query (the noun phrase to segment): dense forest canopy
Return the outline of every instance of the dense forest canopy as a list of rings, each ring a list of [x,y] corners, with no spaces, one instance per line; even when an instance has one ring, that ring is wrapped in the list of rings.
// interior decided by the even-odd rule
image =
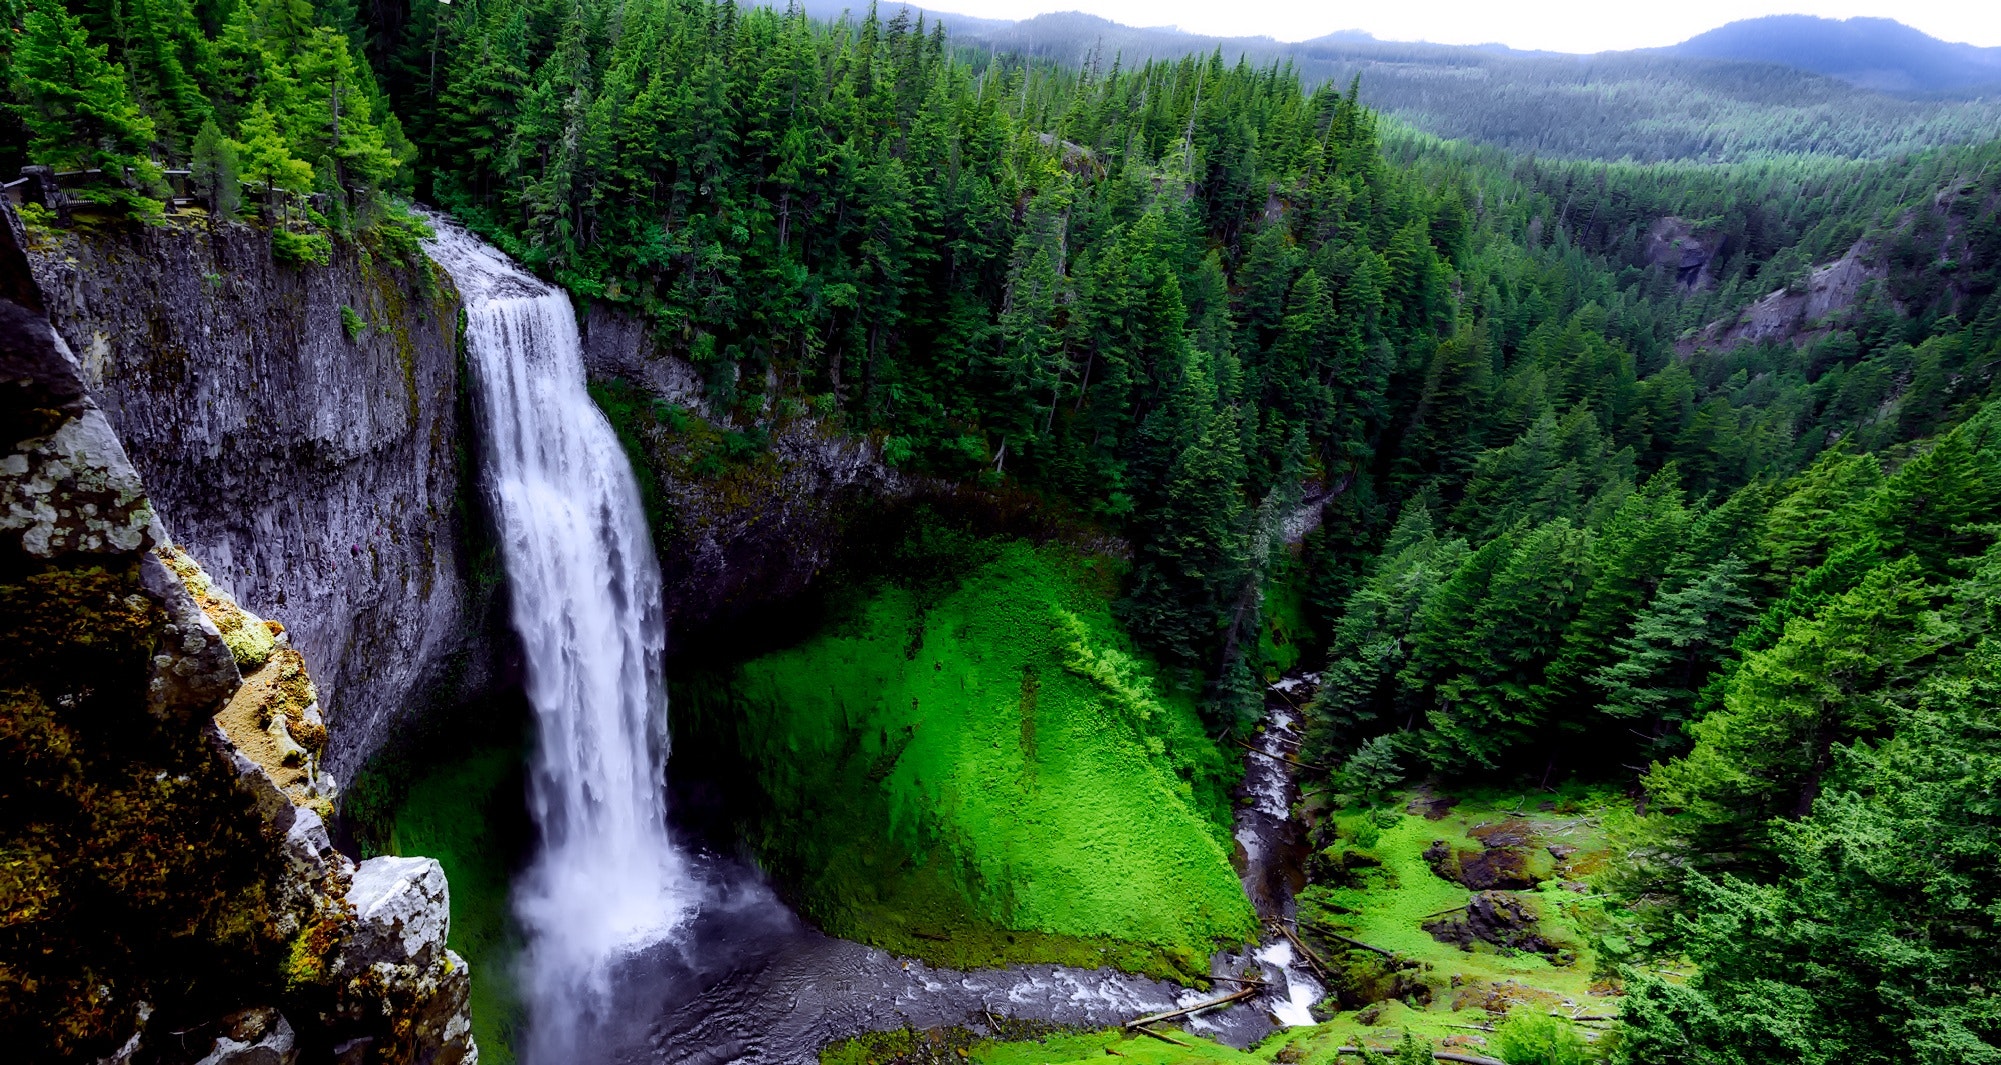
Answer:
[[[1207,56],[1066,66],[958,48],[941,28],[903,14],[837,23],[706,0],[516,0],[370,7],[271,0],[114,6],[37,0],[11,5],[9,158],[122,173],[104,195],[143,214],[165,168],[188,167],[221,214],[238,189],[329,192],[342,210],[283,225],[315,230],[374,224],[387,195],[409,191],[448,210],[581,297],[629,310],[703,373],[710,402],[744,425],[809,414],[875,437],[889,462],[949,479],[1019,486],[1131,543],[1121,620],[1202,702],[1217,733],[1250,723],[1258,678],[1323,660],[1329,682],[1306,714],[1328,787],[1372,795],[1416,779],[1543,781],[1575,774],[1630,782],[1646,799],[1615,887],[1634,902],[1615,937],[1631,960],[1678,951],[1703,967],[1685,984],[1630,970],[1625,1054],[1630,1061],[1998,1061],[1995,889],[1995,524],[2001,445],[1988,403],[2001,344],[2001,144],[1933,148],[1874,162],[1793,155],[1715,168],[1536,160],[1384,126],[1351,84],[1306,85],[1295,68]],[[1865,279],[1791,328],[1726,344],[1707,328],[1762,300],[1824,291],[1822,265],[1847,255]],[[1300,557],[1274,544],[1305,499],[1326,500]],[[1883,141],[1866,115],[1837,149]]]

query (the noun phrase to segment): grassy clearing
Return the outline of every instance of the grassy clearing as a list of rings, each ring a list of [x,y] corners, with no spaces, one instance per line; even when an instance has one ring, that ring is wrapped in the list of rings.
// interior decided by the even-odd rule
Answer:
[[[746,757],[773,809],[760,850],[800,894],[801,908],[831,932],[958,967],[1037,960],[1191,977],[1202,972],[1212,944],[1253,934],[1254,917],[1229,862],[1229,765],[1203,732],[1189,695],[1165,689],[1148,662],[1133,653],[1110,616],[1111,563],[1017,542],[985,542],[934,552],[977,561],[942,576],[919,561],[837,613],[837,622],[803,644],[755,659],[737,669],[727,695]]]
[[[1606,1030],[1589,1019],[1616,1016],[1618,1004],[1589,944],[1603,904],[1587,883],[1610,853],[1604,824],[1618,798],[1573,788],[1555,795],[1469,794],[1436,821],[1421,815],[1430,793],[1407,794],[1408,803],[1385,809],[1330,808],[1323,797],[1308,798],[1308,815],[1320,820],[1325,848],[1317,867],[1341,870],[1302,892],[1299,910],[1309,938],[1331,963],[1384,987],[1378,956],[1312,933],[1318,924],[1416,963],[1404,972],[1403,994],[1345,1011],[1332,999],[1323,1005],[1324,1024],[1280,1032],[1244,1053],[1216,1046],[1177,1030],[1174,1037],[1195,1045],[1187,1049],[1117,1031],[1067,1034],[969,1047],[970,1060],[992,1065],[1053,1065],[1118,1056],[1160,1062],[1275,1062],[1326,1065],[1357,1060],[1337,1053],[1342,1046],[1365,1045],[1388,1052],[1409,1033],[1438,1048],[1496,1057],[1490,1026],[1510,1011],[1584,1016],[1586,1035]],[[1512,820],[1528,829],[1528,869],[1549,879],[1536,888],[1514,892],[1541,911],[1535,932],[1565,949],[1556,961],[1540,953],[1511,952],[1480,942],[1471,951],[1434,939],[1421,925],[1472,896],[1470,888],[1437,875],[1423,853],[1439,840],[1455,851],[1479,854],[1484,848],[1475,834]],[[1577,848],[1559,861],[1548,847]]]

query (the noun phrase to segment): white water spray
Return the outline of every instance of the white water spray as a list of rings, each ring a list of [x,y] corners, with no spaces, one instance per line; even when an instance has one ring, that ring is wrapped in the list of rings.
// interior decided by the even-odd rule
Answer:
[[[542,849],[516,888],[515,907],[530,940],[523,963],[529,1013],[527,1061],[545,1064],[577,1060],[578,1036],[607,1003],[611,965],[638,948],[658,940],[690,914],[697,893],[667,835],[664,790],[666,753],[665,629],[660,580],[634,476],[610,426],[586,393],[579,335],[569,299],[455,225],[433,218],[437,233],[427,251],[454,279],[464,299],[474,404],[484,438],[484,483],[500,535],[515,625],[525,650],[527,694],[537,718],[538,742],[530,773],[530,805],[542,834]]]

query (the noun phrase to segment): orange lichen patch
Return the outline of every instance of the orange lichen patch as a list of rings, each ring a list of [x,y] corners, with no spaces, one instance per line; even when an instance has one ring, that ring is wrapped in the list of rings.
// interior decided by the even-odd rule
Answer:
[[[244,676],[242,685],[215,720],[235,747],[265,769],[294,803],[305,804],[313,797],[313,773],[326,741],[326,731],[316,705],[317,695],[300,655],[290,647],[278,647],[263,667]]]

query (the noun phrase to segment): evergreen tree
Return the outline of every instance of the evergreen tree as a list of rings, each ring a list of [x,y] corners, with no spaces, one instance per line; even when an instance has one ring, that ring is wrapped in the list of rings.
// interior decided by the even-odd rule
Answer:
[[[129,90],[125,70],[107,59],[107,46],[91,44],[82,23],[55,0],[37,0],[24,16],[22,37],[15,47],[12,78],[18,102],[10,106],[27,127],[30,158],[60,168],[100,168],[119,181],[128,170],[143,184],[156,176],[148,155],[155,133],[154,123],[140,111]]]
[[[1732,554],[1691,578],[1682,586],[1661,594],[1633,621],[1631,632],[1617,640],[1616,659],[1598,670],[1592,680],[1605,694],[1600,710],[1607,715],[1644,724],[1652,756],[1664,755],[1677,743],[1679,731],[1693,713],[1696,694],[1730,649],[1732,637],[1750,613],[1751,603],[1742,590],[1748,578],[1746,566]]]
[[[193,143],[190,165],[190,183],[207,200],[210,212],[215,218],[225,219],[234,215],[241,207],[241,169],[235,145],[224,136],[212,117],[204,121]]]
[[[312,190],[314,168],[292,156],[277,118],[260,99],[253,102],[240,127],[241,140],[233,144],[247,178],[263,185],[270,194],[284,192],[301,193]]]

